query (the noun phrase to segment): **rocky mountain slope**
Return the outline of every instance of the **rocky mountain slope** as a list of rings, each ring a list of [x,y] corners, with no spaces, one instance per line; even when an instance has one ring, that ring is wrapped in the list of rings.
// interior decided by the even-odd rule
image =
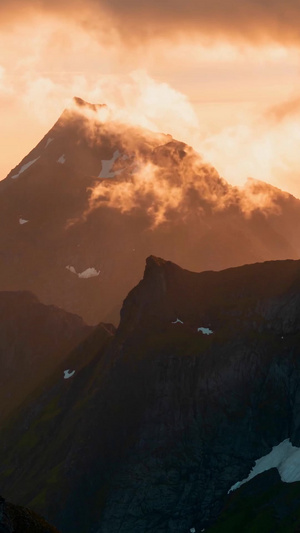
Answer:
[[[47,524],[45,520],[30,510],[25,508],[8,503],[0,496],[0,529],[1,533],[59,533],[57,529]]]
[[[28,292],[0,292],[0,365],[1,369],[0,378],[0,421],[23,402],[26,397],[60,366],[73,348],[92,332],[93,328],[86,325],[80,317],[67,312],[54,306],[48,306],[41,304],[34,295]]]
[[[0,482],[4,492],[14,502],[30,506],[44,516],[64,533],[107,533],[113,531],[124,533],[184,533],[217,527],[217,519],[225,516],[226,505],[254,483],[256,478],[241,485],[261,457],[268,456],[262,463],[266,469],[276,468],[276,483],[291,488],[289,495],[284,489],[282,498],[298,499],[300,474],[299,462],[300,432],[299,406],[300,364],[300,261],[280,261],[249,265],[217,272],[192,273],[161,259],[150,257],[147,262],[144,278],[129,294],[123,305],[118,332],[100,325],[69,357],[67,364],[73,377],[64,381],[60,372],[55,373],[44,391],[11,418],[2,433],[0,456]],[[265,496],[270,503],[267,518],[273,513],[279,532],[287,513],[277,505],[274,512],[274,494]],[[270,533],[268,521],[258,522],[253,512],[261,533]],[[295,511],[288,525],[295,530],[298,518]],[[231,508],[231,523],[240,524]],[[262,509],[257,504],[257,516]]]
[[[0,290],[30,290],[44,303],[57,305],[84,318],[88,323],[96,324],[101,321],[118,323],[122,302],[131,288],[141,279],[145,257],[152,254],[166,257],[190,270],[220,269],[252,262],[275,259],[299,258],[300,201],[267,184],[251,180],[243,190],[232,187],[190,147],[173,139],[170,135],[160,135],[116,122],[105,107],[88,104],[77,98],[70,109],[65,110],[57,122],[34,149],[18,164],[0,184]]]

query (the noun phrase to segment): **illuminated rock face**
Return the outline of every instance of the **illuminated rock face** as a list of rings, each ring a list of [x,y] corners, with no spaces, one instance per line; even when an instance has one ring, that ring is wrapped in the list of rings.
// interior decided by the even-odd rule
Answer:
[[[277,470],[273,468],[255,477],[228,495],[230,487],[247,478],[257,459],[270,456],[275,448],[277,460],[284,453],[285,461],[268,462],[269,466],[293,467],[293,456],[286,454],[300,447],[299,389],[300,381],[300,261],[269,262],[215,272],[193,273],[151,255],[147,260],[143,279],[128,295],[122,308],[120,324],[116,332],[108,325],[101,325],[67,357],[62,371],[57,372],[41,392],[36,394],[15,419],[14,426],[3,427],[0,454],[0,482],[6,497],[27,505],[34,503],[32,507],[65,533],[77,531],[104,533],[111,531],[172,533],[207,530],[221,514],[224,503],[238,497],[241,491],[259,490],[261,494],[275,484],[281,496],[271,504],[281,511],[275,519],[280,524],[291,512],[300,492],[296,486],[288,496],[291,506],[286,507],[286,488],[294,484],[283,483]],[[63,371],[74,372],[72,379],[63,380]],[[206,336],[198,327],[207,327],[214,333]]]
[[[232,187],[219,176],[216,170],[204,162],[190,147],[168,135],[160,135],[118,124],[98,121],[105,107],[88,104],[76,98],[76,108],[65,111],[51,130],[0,184],[0,209],[2,222],[0,226],[0,290],[31,290],[44,304],[53,304],[80,315],[90,325],[102,321],[118,323],[122,303],[128,292],[142,277],[145,258],[152,254],[165,257],[192,271],[218,270],[251,262],[299,257],[300,201],[268,185],[253,180],[249,188],[252,205],[247,199],[247,193]],[[271,209],[259,209],[259,197],[272,198]],[[74,269],[78,276],[71,276],[66,266]],[[197,327],[208,327],[207,323],[199,323]]]

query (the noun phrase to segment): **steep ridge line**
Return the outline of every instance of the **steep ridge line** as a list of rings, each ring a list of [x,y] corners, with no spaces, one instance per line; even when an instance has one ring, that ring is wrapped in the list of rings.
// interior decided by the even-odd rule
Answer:
[[[296,447],[300,447],[299,391],[300,361],[300,261],[278,261],[233,268],[219,272],[192,273],[170,262],[152,256],[148,258],[143,280],[130,292],[123,305],[120,325],[114,336],[100,327],[69,356],[66,368],[76,369],[75,375],[66,382],[58,371],[43,390],[3,428],[0,450],[0,481],[7,498],[28,505],[42,514],[64,533],[119,531],[123,533],[184,533],[193,527],[197,530],[210,528],[221,512],[230,488],[238,481],[247,477],[256,460],[287,439]],[[212,335],[205,335],[200,328],[212,330]]]

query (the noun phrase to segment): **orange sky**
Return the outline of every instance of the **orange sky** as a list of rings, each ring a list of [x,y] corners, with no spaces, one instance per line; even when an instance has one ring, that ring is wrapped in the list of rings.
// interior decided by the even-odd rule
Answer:
[[[36,1],[12,0],[9,4],[0,0],[0,107],[1,113],[0,136],[0,180],[35,145],[51,126],[75,94],[91,102],[106,102],[125,120],[167,133],[192,145],[231,183],[242,183],[250,176],[267,181],[300,197],[300,182],[297,175],[300,164],[300,105],[299,80],[300,8],[298,0],[275,0],[271,2],[248,0],[192,0],[188,3],[181,0],[147,1],[128,0],[56,2]]]

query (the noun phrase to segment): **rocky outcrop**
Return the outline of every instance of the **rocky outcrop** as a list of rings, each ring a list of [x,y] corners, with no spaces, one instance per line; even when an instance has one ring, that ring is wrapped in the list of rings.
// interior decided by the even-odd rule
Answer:
[[[41,517],[29,509],[6,502],[1,496],[0,499],[0,533],[59,533],[57,529],[51,526]]]
[[[18,415],[3,432],[0,454],[0,482],[7,496],[38,511],[63,532],[132,533],[184,533],[195,527],[196,532],[212,527],[226,503],[229,489],[237,482],[247,477],[256,460],[288,438],[295,447],[300,447],[299,391],[300,379],[300,261],[269,262],[215,272],[192,273],[161,259],[150,257],[147,262],[144,278],[130,293],[124,303],[120,325],[115,335],[101,326],[68,358],[68,368],[77,372],[67,381],[56,373],[44,394],[34,398],[30,407]]]

